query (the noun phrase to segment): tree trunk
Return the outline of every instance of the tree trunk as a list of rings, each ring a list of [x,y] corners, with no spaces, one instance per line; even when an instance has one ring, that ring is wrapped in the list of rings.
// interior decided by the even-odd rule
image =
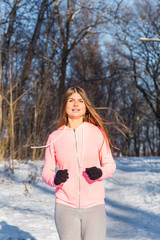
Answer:
[[[23,86],[24,86],[29,74],[29,71],[32,60],[34,53],[34,52],[36,45],[40,32],[41,26],[43,22],[43,17],[48,5],[48,0],[43,0],[43,1],[41,5],[41,9],[40,9],[36,25],[35,30],[30,43],[29,46],[27,55],[25,61],[20,78],[20,84],[19,91],[19,95],[21,95],[23,90]]]
[[[157,153],[159,157],[160,155],[160,119],[158,123],[157,122],[159,133],[159,143]]]
[[[11,168],[13,175],[14,173],[14,111],[13,104],[12,85],[12,81],[11,79],[10,86],[10,148],[11,164]]]
[[[2,144],[2,99],[3,101],[2,92],[2,64],[1,51],[2,47],[1,49],[2,34],[2,28],[0,25],[0,146],[1,146],[0,150],[1,148],[0,153],[0,160],[4,159],[3,158],[3,154],[1,153],[3,153]],[[1,17],[0,19],[0,24],[1,22]],[[1,7],[0,9],[1,11]]]
[[[1,145],[0,152],[0,161],[3,160],[3,154],[2,139],[2,95],[0,92],[0,147]]]
[[[34,137],[33,144],[35,147],[37,140],[37,126],[38,116],[38,112],[36,104],[35,105],[34,120]],[[36,158],[36,149],[34,148],[33,150],[32,159],[35,160]]]
[[[158,91],[158,92],[157,96],[158,94],[157,99],[157,125],[159,133],[159,142],[158,149],[157,153],[159,157],[160,155],[160,91]],[[160,84],[160,79],[159,81],[159,86]]]
[[[58,92],[59,106],[60,106],[62,99],[63,96],[65,92],[65,80],[66,76],[67,60],[67,53],[64,53],[62,59],[61,73],[59,85]]]
[[[16,15],[19,4],[22,1],[20,0],[14,0],[14,4],[12,10],[9,15],[9,24],[7,33],[5,35],[4,42],[3,40],[2,47],[3,51],[2,52],[2,66],[3,66],[7,58],[6,55],[6,48],[8,51],[9,47],[11,38],[14,32],[14,28],[13,27],[16,19]]]

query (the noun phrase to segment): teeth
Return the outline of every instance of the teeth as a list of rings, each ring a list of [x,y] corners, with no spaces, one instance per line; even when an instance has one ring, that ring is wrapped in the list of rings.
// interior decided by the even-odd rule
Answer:
[[[80,111],[78,109],[74,109],[71,111]]]

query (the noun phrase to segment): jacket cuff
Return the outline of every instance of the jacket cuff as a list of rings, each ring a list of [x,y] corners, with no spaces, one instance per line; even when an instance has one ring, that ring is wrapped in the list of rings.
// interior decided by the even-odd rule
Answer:
[[[116,169],[116,164],[114,163],[108,163],[110,164],[105,164],[105,166],[99,168],[102,170],[102,175],[99,179],[103,180],[104,179],[108,178],[112,176]]]

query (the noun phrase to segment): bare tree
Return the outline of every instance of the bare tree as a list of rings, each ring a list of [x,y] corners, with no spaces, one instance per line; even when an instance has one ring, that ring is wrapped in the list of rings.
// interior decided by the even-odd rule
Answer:
[[[90,85],[95,94],[95,102],[99,102],[103,105],[115,106],[116,98],[112,93],[115,88],[118,93],[118,85],[116,80],[118,75],[117,71],[113,67],[115,62],[108,64],[103,61],[103,56],[97,51],[102,51],[99,47],[99,35],[103,29],[104,24],[106,26],[113,16],[110,14],[117,10],[117,7],[111,11],[111,6],[106,5],[100,1],[76,1],[70,0],[66,1],[62,0],[56,1],[43,0],[19,1],[8,1],[4,1],[6,12],[3,18],[2,31],[2,66],[1,70],[3,91],[2,90],[3,102],[1,132],[1,137],[6,146],[5,151],[5,156],[13,158],[26,158],[30,156],[34,159],[43,156],[43,151],[38,150],[30,151],[30,145],[45,144],[47,136],[56,126],[60,101],[66,87],[71,84],[71,72],[76,71],[72,79],[72,84],[76,83],[76,78],[81,69],[73,64],[74,59],[85,57],[86,69],[82,61],[81,63],[85,70],[85,74],[81,74],[81,78],[87,89]],[[100,92],[96,95],[97,88]],[[84,52],[80,55],[78,51]]]
[[[14,0],[13,6],[9,14],[9,18],[8,21],[9,22],[7,32],[4,34],[2,46],[2,65],[3,67],[4,63],[8,57],[6,55],[9,50],[10,46],[11,38],[14,33],[14,25],[16,20],[16,16],[19,5],[21,1],[22,0]],[[2,20],[1,23],[2,25]]]
[[[143,42],[137,41],[139,37],[159,37],[159,23],[160,19],[159,12],[159,6],[155,0],[154,4],[149,0],[148,0],[146,1],[135,1],[131,9],[126,7],[122,8],[117,19],[117,26],[116,30],[115,35],[120,44],[123,45],[123,54],[129,61],[128,67],[127,74],[129,74],[132,80],[136,85],[137,89],[143,94],[144,100],[148,105],[152,111],[157,123],[156,123],[159,133],[159,140],[160,138],[160,83],[160,77],[159,66],[160,62],[159,51],[159,42]],[[157,154],[160,155],[160,141],[158,140],[157,150]],[[154,139],[151,140],[154,141]]]
[[[98,6],[98,2],[93,2],[89,1],[85,2],[84,1],[80,1],[76,3],[75,1],[67,0],[66,4],[60,1],[54,1],[55,9],[58,22],[58,29],[60,33],[59,40],[57,41],[61,43],[60,52],[61,52],[60,73],[58,93],[60,99],[65,90],[65,85],[67,66],[69,57],[73,49],[85,38],[90,35],[91,32],[99,26],[101,25],[104,20],[104,14],[105,7],[101,8]],[[65,8],[65,13],[64,11]]]

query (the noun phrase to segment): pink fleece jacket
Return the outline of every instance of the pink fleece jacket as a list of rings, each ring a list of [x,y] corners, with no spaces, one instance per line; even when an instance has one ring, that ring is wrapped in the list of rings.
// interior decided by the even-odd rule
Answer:
[[[66,126],[65,125],[59,128],[51,134],[49,136],[46,147],[45,156],[45,160],[42,175],[43,180],[51,187],[56,187],[56,202],[70,206],[76,208],[88,208],[100,204],[104,204],[105,192],[104,190],[103,179],[111,177],[117,167],[112,156],[110,148],[104,137],[100,128],[88,122],[83,122],[79,127],[74,130]],[[54,184],[54,180],[56,172],[55,170],[58,162],[59,170],[68,169],[69,177],[66,182],[61,184],[57,186]],[[84,170],[94,166],[101,168],[102,172],[102,177],[97,180],[90,180]]]

